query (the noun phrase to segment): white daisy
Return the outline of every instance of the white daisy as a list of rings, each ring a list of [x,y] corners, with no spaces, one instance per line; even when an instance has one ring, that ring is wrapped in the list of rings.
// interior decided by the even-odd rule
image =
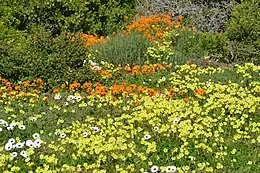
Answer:
[[[172,173],[176,172],[177,170],[176,166],[167,166],[167,172]]]
[[[26,126],[25,125],[21,125],[17,127],[21,130],[25,130],[26,128]]]
[[[87,132],[83,132],[83,137],[87,137],[88,135],[88,133]]]
[[[66,134],[65,133],[61,133],[59,136],[61,137],[59,138],[65,138],[66,136]]]
[[[5,146],[5,150],[7,151],[11,151],[9,150],[13,149],[13,147],[12,143],[10,143],[8,142]]]
[[[31,140],[27,140],[26,142],[26,146],[30,147],[30,148],[34,147],[34,142]]]
[[[60,100],[61,98],[61,96],[59,95],[55,95],[54,98],[56,100]]]
[[[86,107],[89,105],[86,103],[84,103],[83,106]]]
[[[0,119],[0,123],[1,125],[5,123],[6,121],[2,119]]]
[[[3,123],[4,127],[8,127],[8,123],[6,122]]]
[[[14,146],[17,148],[23,148],[25,144],[25,142],[20,142],[22,143],[18,143]]]
[[[31,136],[35,139],[36,139],[40,138],[40,134],[39,133],[35,133]]]
[[[96,132],[99,132],[100,130],[100,128],[96,126],[94,127],[91,128],[91,129]]]
[[[178,118],[177,118],[173,120],[174,123],[178,123],[180,120],[179,116]]]
[[[151,135],[147,134],[145,136],[144,134],[144,139],[147,140],[151,138]]]
[[[34,147],[35,145],[39,145],[43,142],[42,141],[41,139],[36,139],[34,142]]]
[[[8,143],[14,144],[15,143],[15,139],[14,138],[10,138],[8,141]]]
[[[77,103],[78,102],[82,100],[82,97],[80,96],[76,96]]]
[[[13,158],[17,157],[18,155],[18,153],[16,152],[12,152],[11,155]]]
[[[74,96],[73,95],[69,95],[67,98],[68,101],[70,101],[74,99]]]
[[[0,126],[0,132],[3,131],[3,130]]]
[[[176,93],[180,91],[178,90],[180,89],[176,88],[174,90]]]
[[[18,123],[14,122],[9,125],[11,128],[14,128],[17,124]]]
[[[24,158],[28,158],[28,156],[26,152],[27,151],[22,150],[20,153],[20,155],[24,157]]]
[[[153,128],[156,132],[157,130],[158,132],[159,128],[158,126],[154,126]]]
[[[58,132],[54,132],[55,135],[59,136],[61,134]]]
[[[70,104],[67,102],[65,102],[64,105],[67,106]]]
[[[14,127],[10,127],[10,126],[5,129],[9,130],[7,131],[12,130],[14,129]]]
[[[154,165],[154,166],[151,167],[151,172],[155,173],[159,171],[159,167]]]
[[[34,148],[40,148],[42,146],[39,144],[34,144]]]

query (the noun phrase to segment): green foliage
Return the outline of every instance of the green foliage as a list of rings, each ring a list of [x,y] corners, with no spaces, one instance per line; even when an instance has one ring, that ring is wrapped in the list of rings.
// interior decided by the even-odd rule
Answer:
[[[89,53],[94,57],[96,62],[106,61],[116,65],[137,64],[143,64],[150,59],[147,55],[146,57],[147,48],[151,45],[151,41],[143,36],[142,34],[138,33],[132,33],[129,35],[118,34],[109,40],[104,44],[99,44],[95,45],[90,48]]]
[[[177,62],[178,64],[182,64],[186,62],[187,60],[192,59],[196,59],[200,58],[204,56],[208,56],[217,58],[221,59],[227,56],[227,52],[226,39],[225,35],[217,33],[215,34],[203,32],[197,32],[185,30],[173,30],[172,34],[171,32],[172,37],[172,41],[174,44],[174,46],[173,50],[174,54],[171,59],[171,62]]]
[[[231,55],[230,61],[235,61],[240,62],[249,61],[258,64],[260,63],[260,11],[259,13],[260,5],[260,1],[248,0],[237,6],[234,9],[232,13],[232,17],[228,26],[226,33],[227,36],[230,41],[229,43],[230,57]]]
[[[88,33],[103,35],[122,29],[126,23],[131,19],[135,12],[134,7],[134,0],[127,1],[121,0],[120,1],[114,0],[108,0],[104,1],[96,0],[90,0],[86,1],[80,0],[43,0],[2,0],[0,8],[0,20],[4,21],[7,24],[19,30],[24,30],[29,28],[34,25],[40,25],[46,29],[50,30],[54,35],[59,34],[63,31],[67,31],[74,32],[81,31]],[[125,16],[129,16],[129,20],[125,20]]]
[[[37,31],[39,35],[35,36],[27,36],[28,38],[22,43],[17,43],[12,46],[5,47],[5,48],[0,56],[0,76],[4,77],[12,81],[34,79],[37,77],[43,79],[50,87],[62,82],[71,82],[75,80],[80,82],[95,79],[94,72],[88,68],[84,67],[84,63],[86,51],[81,42],[77,40],[76,41],[72,41],[68,38],[62,35],[56,38],[52,38],[50,33],[42,32]],[[20,50],[16,45],[21,45]]]

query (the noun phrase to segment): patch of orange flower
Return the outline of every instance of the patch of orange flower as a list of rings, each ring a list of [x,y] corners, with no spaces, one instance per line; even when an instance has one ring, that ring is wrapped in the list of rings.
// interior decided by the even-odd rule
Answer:
[[[173,21],[172,16],[171,18],[171,13],[166,13],[168,14],[161,14],[153,15],[145,17],[141,17],[127,26],[126,31],[126,33],[130,33],[132,31],[136,31],[144,33],[144,36],[152,40],[153,41],[155,41],[155,39],[161,39],[165,37],[164,32],[165,31],[169,31],[171,28],[176,27],[181,27],[181,22],[183,18],[184,17],[180,16],[177,17],[178,21]]]

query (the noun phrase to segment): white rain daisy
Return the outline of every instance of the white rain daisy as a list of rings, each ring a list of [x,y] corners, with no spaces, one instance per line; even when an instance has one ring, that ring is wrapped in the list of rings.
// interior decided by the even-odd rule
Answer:
[[[3,131],[3,130],[0,126],[0,132]]]
[[[177,170],[176,166],[167,166],[167,172],[169,173],[173,173],[177,171]]]
[[[3,123],[4,127],[8,127],[8,123],[6,122]]]
[[[70,101],[74,99],[74,96],[73,95],[69,95],[67,98],[67,101]]]
[[[55,135],[59,136],[61,134],[58,132],[54,132]]]
[[[61,96],[59,95],[55,95],[54,98],[56,100],[60,100],[61,98]]]
[[[76,101],[78,102],[82,100],[82,97],[80,96],[76,96]]]
[[[64,105],[67,106],[70,104],[67,102],[65,102]]]
[[[9,150],[13,149],[13,147],[12,143],[10,143],[8,142],[5,146],[5,150],[7,151],[11,151]]]
[[[84,103],[83,106],[86,107],[89,105],[86,103]]]
[[[147,140],[151,138],[151,135],[147,134],[145,136],[144,134],[144,139]]]
[[[96,132],[99,132],[100,130],[100,128],[96,126],[94,127],[91,128],[91,129]]]
[[[37,139],[34,141],[34,145],[39,145],[43,142],[42,141],[41,139]]]
[[[155,165],[151,167],[151,172],[155,173],[159,171],[159,167]]]
[[[154,126],[153,128],[156,132],[157,130],[158,132],[159,128],[158,126]]]
[[[62,133],[58,136],[61,138],[65,138],[66,136],[66,134],[64,133]]]
[[[14,122],[10,124],[9,127],[14,128],[17,124],[18,123]]]
[[[7,131],[12,130],[14,129],[14,127],[10,127],[10,126],[5,129],[9,130]]]
[[[180,91],[179,90],[178,88],[174,88],[174,90],[176,93]]]
[[[25,130],[26,128],[26,126],[25,125],[21,125],[17,127],[21,130]]]
[[[34,147],[34,142],[31,140],[27,140],[26,142],[26,146],[30,147],[30,148]]]
[[[6,121],[2,119],[0,119],[0,124],[4,124]]]
[[[17,157],[18,155],[18,153],[16,152],[12,152],[11,155],[13,158]]]
[[[8,141],[8,143],[14,144],[15,143],[15,139],[14,138],[10,138]]]
[[[88,133],[87,132],[83,132],[83,137],[87,137],[88,135]]]
[[[35,133],[31,136],[35,139],[36,139],[40,138],[40,134],[39,133]]]
[[[39,144],[34,144],[34,148],[40,148],[42,146]]]
[[[174,123],[178,123],[180,120],[179,116],[178,118],[177,118],[173,120]]]
[[[20,153],[20,155],[24,157],[24,158],[28,158],[28,156],[26,152],[27,151],[22,150]]]
[[[17,148],[23,148],[25,144],[25,142],[21,142],[19,143],[18,143],[14,146]]]

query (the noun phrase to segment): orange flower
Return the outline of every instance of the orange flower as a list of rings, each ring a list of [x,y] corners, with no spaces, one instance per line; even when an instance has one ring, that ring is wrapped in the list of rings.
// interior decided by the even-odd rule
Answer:
[[[131,93],[132,91],[132,87],[130,86],[128,86],[125,88],[126,92]]]
[[[131,68],[129,66],[125,66],[124,70],[125,69],[127,71],[131,71]]]
[[[50,99],[46,96],[44,96],[43,99],[43,101],[48,102],[49,100]]]
[[[7,87],[11,87],[11,83],[10,82],[6,82],[5,84]]]
[[[197,89],[196,88],[195,93],[201,96],[205,95],[206,94],[206,90],[199,88],[201,89]]]
[[[183,18],[183,16],[179,15],[178,17],[177,15],[177,18],[180,22]]]
[[[188,60],[187,63],[189,65],[191,65],[192,64],[192,60]]]
[[[189,100],[188,98],[187,98],[185,98],[183,99],[186,104]]]
[[[20,90],[20,86],[15,86],[15,90],[18,91]]]
[[[30,86],[30,82],[28,81],[24,81],[23,83],[24,87],[29,87]]]
[[[53,91],[54,95],[55,94],[60,92],[60,89],[57,88],[56,87]]]
[[[66,88],[66,84],[64,82],[61,86],[62,89],[65,89]]]

